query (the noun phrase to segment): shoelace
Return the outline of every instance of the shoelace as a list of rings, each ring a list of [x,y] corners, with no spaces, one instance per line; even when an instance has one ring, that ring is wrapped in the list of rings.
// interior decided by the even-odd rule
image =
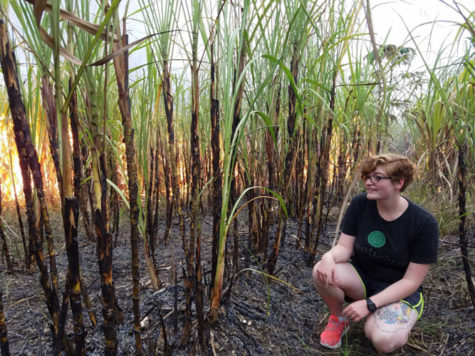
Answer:
[[[328,327],[325,329],[331,331],[335,331],[344,330],[346,326],[345,323],[346,322],[341,322],[331,319],[330,318]]]

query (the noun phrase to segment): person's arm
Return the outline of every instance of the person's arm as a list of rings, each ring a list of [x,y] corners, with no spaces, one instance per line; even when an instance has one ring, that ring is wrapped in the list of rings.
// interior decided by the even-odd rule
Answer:
[[[356,237],[341,233],[338,243],[323,255],[320,261],[317,265],[318,266],[317,273],[317,277],[319,280],[327,285],[329,284],[331,285],[335,283],[334,275],[335,265],[337,263],[342,263],[347,262],[350,258],[352,254],[355,240]]]
[[[341,263],[349,261],[352,254],[355,240],[356,237],[341,233],[337,244],[324,254],[322,257],[322,260],[325,255],[332,258],[335,263]]]
[[[410,295],[416,291],[422,283],[423,279],[427,274],[431,264],[421,264],[410,262],[402,279],[390,285],[382,291],[370,297],[377,308],[396,302]],[[358,321],[365,317],[371,312],[367,309],[366,300],[359,300],[349,305],[343,310],[343,314],[355,321]]]
[[[394,283],[379,293],[371,297],[372,300],[378,308],[383,306],[400,300],[412,294],[418,289],[429,270],[431,264],[419,264],[410,262],[402,279]]]

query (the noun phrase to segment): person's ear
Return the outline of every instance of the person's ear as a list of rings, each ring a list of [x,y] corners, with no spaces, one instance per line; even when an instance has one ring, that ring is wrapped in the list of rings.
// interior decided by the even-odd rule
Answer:
[[[400,191],[404,185],[405,181],[404,178],[401,178],[400,180],[394,183],[395,188]]]

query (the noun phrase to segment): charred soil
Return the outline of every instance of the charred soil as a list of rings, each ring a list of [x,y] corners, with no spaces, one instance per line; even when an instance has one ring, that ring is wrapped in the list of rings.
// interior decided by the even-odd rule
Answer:
[[[264,274],[263,255],[254,255],[247,250],[247,229],[243,226],[238,233],[240,253],[239,268],[227,266],[225,293],[217,322],[206,326],[207,349],[204,353],[212,355],[341,355],[377,355],[364,334],[361,323],[352,325],[340,350],[328,350],[319,345],[319,334],[324,327],[328,316],[326,307],[313,288],[311,280],[312,265],[304,251],[296,248],[297,223],[289,221],[285,240],[279,256],[274,278]],[[468,295],[456,236],[443,236],[440,243],[439,262],[430,271],[424,285],[425,305],[423,315],[414,328],[407,345],[396,355],[470,355],[475,348],[475,314]],[[183,343],[182,329],[185,312],[185,301],[182,272],[184,267],[183,251],[177,225],[173,225],[171,243],[159,242],[156,250],[162,287],[155,291],[148,276],[142,247],[140,296],[144,355],[162,355],[167,351],[174,355],[201,354],[197,341],[197,324],[194,319],[191,338]],[[13,273],[5,273],[5,263],[1,263],[4,307],[11,355],[51,355],[50,320],[38,278],[38,273],[26,273],[21,267],[12,241],[9,248],[17,261]],[[119,304],[124,312],[124,322],[118,327],[119,355],[133,355],[135,349],[133,332],[131,254],[127,219],[125,216],[113,254],[113,276]],[[87,331],[87,355],[103,355],[104,337],[102,329],[101,290],[95,242],[87,241],[84,234],[80,234],[81,272],[98,321],[94,327],[84,310],[83,316]],[[205,273],[205,300],[209,301],[211,226],[211,219],[205,218],[202,228],[203,248],[203,266]],[[67,260],[61,233],[62,222],[56,217],[56,241],[57,261],[62,290],[67,269]],[[317,257],[331,246],[329,233],[321,236]],[[176,286],[172,277],[173,251],[178,279]],[[68,336],[73,337],[70,310],[66,329]],[[17,240],[13,221],[9,228],[10,241]],[[229,251],[232,252],[232,238],[229,238]],[[230,286],[229,279],[231,274],[235,275]],[[158,236],[163,236],[163,225]],[[328,232],[335,228],[329,226]]]

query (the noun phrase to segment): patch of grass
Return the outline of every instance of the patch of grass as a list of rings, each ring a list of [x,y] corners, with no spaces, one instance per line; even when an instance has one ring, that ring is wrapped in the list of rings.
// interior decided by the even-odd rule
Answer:
[[[422,317],[416,324],[411,334],[411,336],[417,339],[425,337],[425,338],[430,337],[428,338],[436,339],[440,338],[440,337],[443,332],[442,330],[447,326],[445,322],[439,320],[441,319],[430,318],[426,318]]]
[[[438,191],[436,187],[429,182],[421,180],[413,183],[409,186],[406,196],[415,203],[423,207],[434,215],[439,224],[440,236],[445,236],[457,233],[459,220],[457,200],[453,197],[451,202],[451,200],[447,191],[443,190]]]

